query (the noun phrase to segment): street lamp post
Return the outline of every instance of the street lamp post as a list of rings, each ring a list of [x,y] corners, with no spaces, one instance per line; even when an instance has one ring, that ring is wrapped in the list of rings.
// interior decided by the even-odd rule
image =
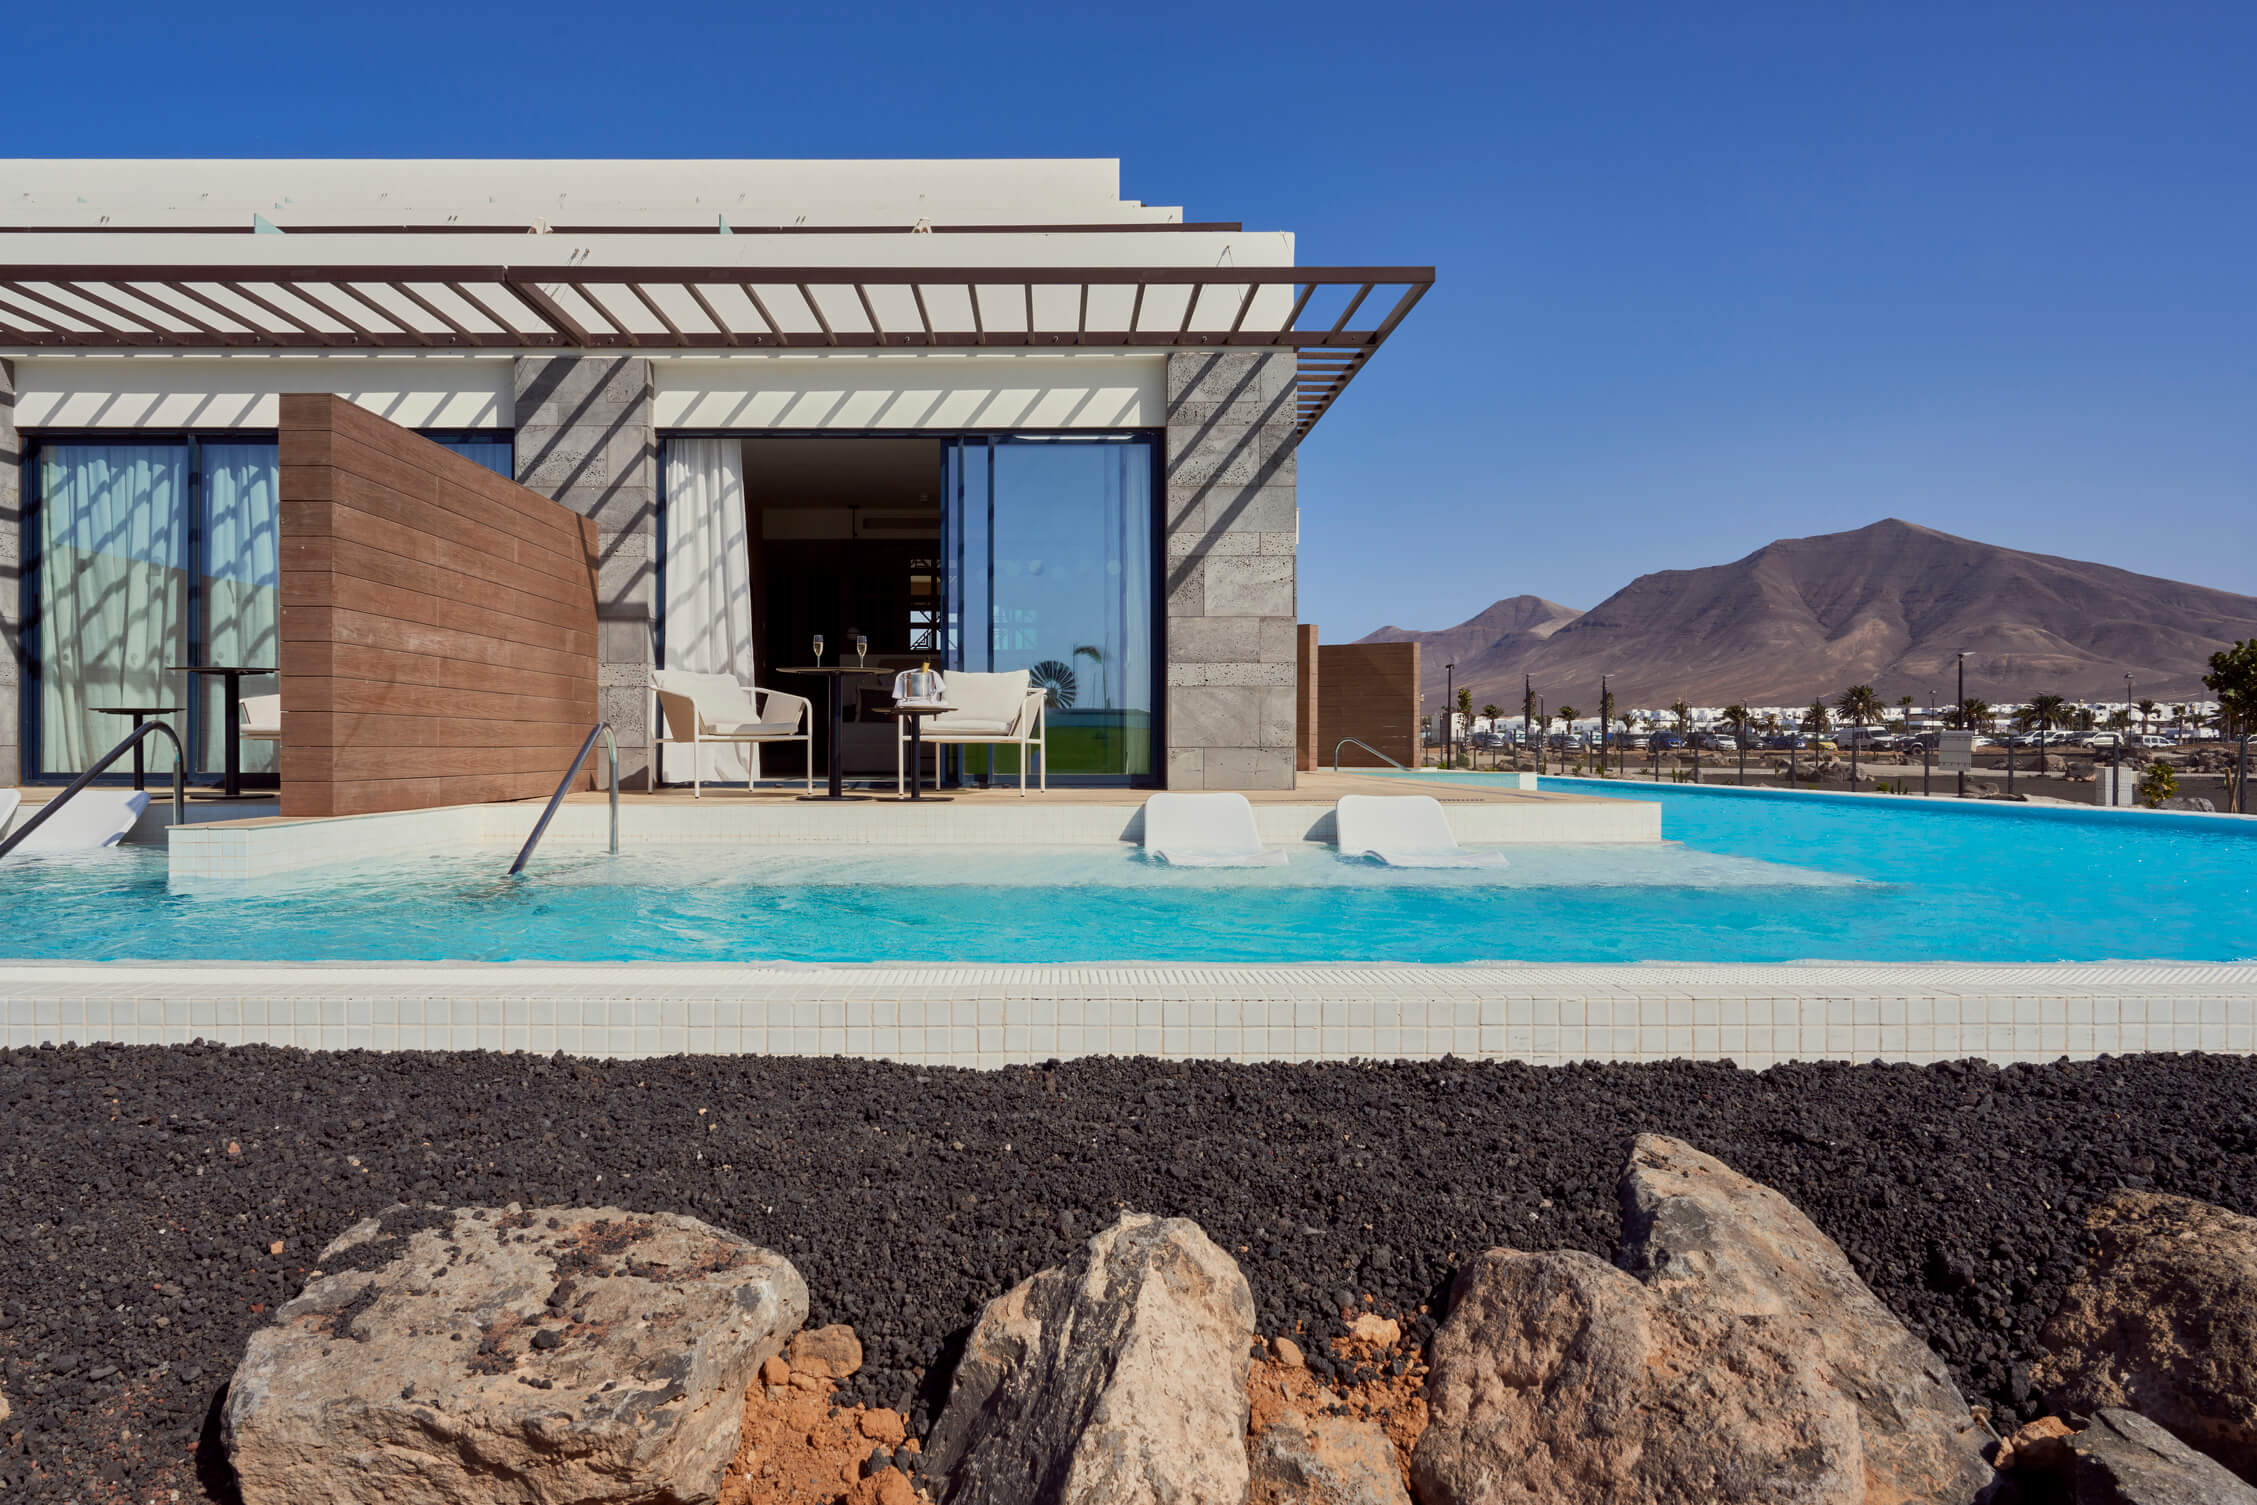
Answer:
[[[1961,730],[1971,732],[1972,728],[1968,726],[1967,701],[1965,690],[1965,660],[1968,651],[1962,650],[1957,653],[1957,666],[1958,680],[1956,721]],[[1966,775],[1963,769],[1956,776],[1956,797],[1964,799],[1966,795]],[[1970,745],[1969,760],[1973,756]]]
[[[1454,766],[1452,751],[1456,702],[1454,691],[1454,661],[1446,664],[1446,691],[1444,711],[1443,752],[1443,768],[1448,769]]]
[[[1608,774],[1608,724],[1611,718],[1611,695],[1608,685],[1610,673],[1602,672],[1602,693],[1600,699],[1600,714],[1599,773],[1603,778]]]

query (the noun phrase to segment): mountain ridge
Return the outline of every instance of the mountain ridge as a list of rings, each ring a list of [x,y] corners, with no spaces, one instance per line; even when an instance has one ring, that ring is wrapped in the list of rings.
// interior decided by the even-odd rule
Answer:
[[[1893,517],[1848,532],[1775,540],[1730,563],[1647,573],[1580,614],[1532,594],[1507,597],[1455,627],[1429,631],[1385,626],[1359,642],[1419,641],[1425,685],[1439,703],[1445,662],[1456,662],[1455,684],[1474,688],[1476,704],[1519,705],[1523,673],[1556,706],[1563,698],[1595,710],[1602,671],[1622,704],[1655,705],[1682,697],[1698,704],[1793,704],[1864,682],[1889,699],[1955,695],[1957,652],[1967,649],[1968,695],[2006,702],[2045,692],[2085,698],[2122,698],[2124,672],[2133,674],[2133,695],[2161,700],[2203,698],[2200,679],[2211,651],[2257,634],[2257,598],[2089,562],[1986,544]]]

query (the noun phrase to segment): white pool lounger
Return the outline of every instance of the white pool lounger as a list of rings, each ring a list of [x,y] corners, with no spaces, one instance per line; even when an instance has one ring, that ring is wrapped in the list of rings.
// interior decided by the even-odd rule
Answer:
[[[1283,865],[1287,860],[1286,852],[1262,846],[1251,804],[1241,793],[1215,792],[1211,793],[1167,793],[1151,795],[1143,805],[1143,845],[1148,854],[1175,867],[1261,867]]]
[[[1409,868],[1503,868],[1509,864],[1504,853],[1492,850],[1467,850],[1458,844],[1440,802],[1427,795],[1384,796],[1351,795],[1339,799],[1335,811],[1338,849],[1345,856],[1370,856],[1389,866]]]
[[[89,788],[71,799],[11,854],[87,850],[114,846],[130,831],[150,801],[147,792]],[[19,814],[11,829],[21,829],[37,812]]]

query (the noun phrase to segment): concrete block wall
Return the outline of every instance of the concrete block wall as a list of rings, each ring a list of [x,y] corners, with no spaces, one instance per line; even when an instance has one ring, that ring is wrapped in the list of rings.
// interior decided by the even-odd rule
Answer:
[[[23,758],[20,712],[22,687],[26,677],[22,661],[21,596],[23,501],[27,480],[23,472],[23,449],[15,422],[15,380],[13,363],[0,359],[0,789],[20,784]]]
[[[1295,357],[1292,351],[1228,349],[1174,352],[1168,357],[1165,492],[1166,784],[1171,789],[1275,789],[1295,786],[1297,670]]]
[[[648,675],[654,661],[654,629],[657,616],[657,529],[658,455],[651,366],[647,359],[606,355],[519,358],[514,371],[517,481],[595,520],[600,535],[597,612],[600,714],[616,728],[623,786],[647,788],[650,754]]]

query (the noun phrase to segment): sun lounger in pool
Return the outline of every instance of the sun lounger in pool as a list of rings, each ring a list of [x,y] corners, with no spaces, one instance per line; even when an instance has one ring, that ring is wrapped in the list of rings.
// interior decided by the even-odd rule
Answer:
[[[1143,807],[1144,831],[1143,842],[1146,853],[1175,867],[1256,867],[1282,865],[1287,861],[1285,852],[1262,846],[1250,802],[1240,793],[1218,792],[1210,793],[1166,793],[1149,796]]]
[[[89,788],[76,795],[17,848],[16,852],[88,850],[116,845],[133,826],[150,801],[147,792]],[[15,825],[19,830],[36,812],[20,815]]]
[[[1468,850],[1458,845],[1441,804],[1429,795],[1347,796],[1339,800],[1335,812],[1338,849],[1345,856],[1370,856],[1390,866],[1432,868],[1454,867],[1499,868],[1508,865],[1504,853],[1491,850]]]

